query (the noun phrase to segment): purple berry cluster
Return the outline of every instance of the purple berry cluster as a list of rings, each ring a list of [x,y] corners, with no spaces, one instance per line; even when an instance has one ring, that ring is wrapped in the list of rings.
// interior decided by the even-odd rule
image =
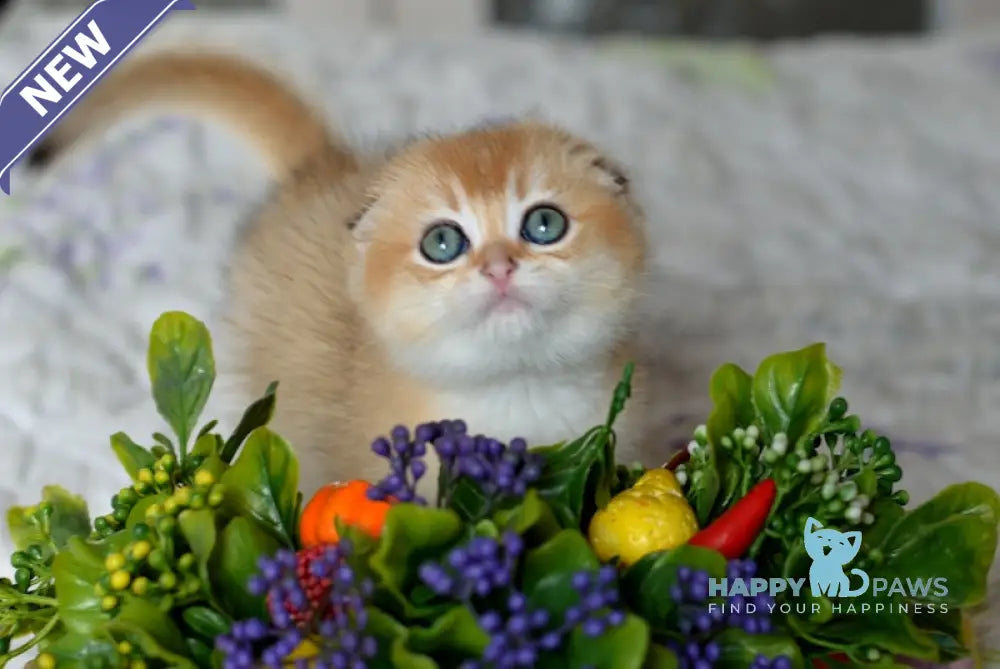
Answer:
[[[474,481],[491,503],[509,496],[522,497],[530,485],[541,476],[544,459],[541,455],[530,453],[525,439],[515,438],[507,446],[498,440],[481,435],[470,435],[464,421],[458,420],[420,424],[411,435],[405,426],[395,426],[388,437],[378,437],[371,445],[372,452],[388,461],[391,472],[368,491],[369,497],[376,500],[393,498],[399,501],[426,504],[426,500],[416,493],[418,481],[426,474],[427,468],[424,458],[430,445],[440,458],[442,471],[447,481],[453,482],[464,477]],[[437,500],[445,505],[450,501],[446,498]]]
[[[712,669],[721,656],[721,650],[717,642],[702,640],[692,640],[685,642],[671,642],[667,645],[676,653],[679,669]]]
[[[765,594],[749,597],[738,595],[723,599],[709,599],[709,572],[682,566],[677,569],[677,579],[670,592],[671,598],[678,606],[678,628],[687,640],[683,642],[673,642],[669,644],[677,655],[680,669],[712,669],[720,656],[720,648],[711,638],[726,628],[738,628],[750,634],[764,634],[772,631],[770,608],[774,602],[773,598]],[[757,565],[752,559],[742,560],[731,560],[727,563],[726,576],[730,582],[735,579],[751,579],[756,575]],[[761,655],[768,664],[761,666],[754,664],[753,669],[789,669],[790,659],[780,655],[772,661]],[[749,604],[753,604],[756,610],[750,610]]]
[[[773,658],[769,658],[763,654],[757,654],[751,664],[750,669],[792,669],[793,663],[789,657],[782,655]]]
[[[623,622],[626,614],[619,608],[620,599],[616,569],[609,565],[595,572],[583,571],[572,575],[572,586],[579,594],[579,602],[566,610],[560,623],[546,609],[529,607],[526,596],[512,587],[519,557],[524,548],[521,536],[507,531],[501,538],[475,537],[465,544],[451,550],[442,563],[427,562],[417,571],[422,582],[437,595],[461,602],[478,612],[478,622],[491,638],[481,658],[468,660],[461,664],[461,669],[533,667],[541,654],[557,650],[571,631],[578,626],[583,634],[594,637]],[[495,607],[498,601],[505,603],[502,609]]]
[[[495,439],[481,435],[473,436],[462,434],[445,436],[436,440],[434,446],[441,460],[442,467],[454,477],[466,477],[476,482],[487,496],[496,497],[511,496],[522,497],[529,486],[541,476],[543,456],[529,452],[526,441],[520,438],[513,438],[507,446]]]
[[[774,598],[766,594],[760,594],[755,596],[747,597],[740,595],[734,595],[723,602],[728,610],[726,621],[727,626],[739,628],[750,634],[765,634],[772,631],[771,608],[775,603]],[[730,582],[742,578],[748,582],[756,575],[757,569],[756,563],[750,559],[744,560],[732,560],[728,562],[726,575]],[[747,605],[753,603],[755,611],[750,612]]]
[[[488,537],[475,537],[466,544],[450,550],[443,564],[431,562],[424,563],[419,570],[420,579],[436,594],[467,603],[474,597],[484,598],[499,589],[510,587],[517,561],[523,549],[523,541],[517,533],[507,532],[498,540]]]
[[[505,611],[488,610],[479,616],[480,626],[492,637],[480,660],[471,660],[461,664],[461,669],[534,667],[542,653],[556,651],[570,632],[578,627],[585,636],[597,637],[625,621],[625,612],[618,608],[620,601],[616,569],[606,565],[598,571],[581,571],[572,575],[572,585],[580,596],[578,603],[565,610],[561,624],[555,625],[551,615],[546,609],[529,609],[525,595],[515,591],[508,596]]]
[[[252,619],[235,622],[228,633],[216,638],[216,647],[223,655],[222,669],[247,669],[261,665],[277,669],[291,662],[289,658],[307,637],[319,648],[315,657],[310,658],[308,666],[318,669],[337,668],[364,669],[377,650],[375,639],[364,633],[367,623],[365,603],[373,588],[370,580],[358,580],[345,558],[350,554],[351,544],[345,539],[335,546],[328,546],[308,562],[308,567],[293,551],[281,550],[272,558],[262,557],[259,561],[259,573],[251,578],[248,589],[251,594],[266,597],[270,621]],[[305,617],[293,615],[311,607],[322,610],[326,615]]]

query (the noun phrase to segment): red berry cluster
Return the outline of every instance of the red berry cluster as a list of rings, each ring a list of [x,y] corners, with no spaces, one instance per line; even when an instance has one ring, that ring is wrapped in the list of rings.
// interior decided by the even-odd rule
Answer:
[[[296,573],[299,585],[306,596],[308,604],[306,608],[298,608],[286,599],[285,608],[297,626],[304,626],[314,620],[321,620],[331,618],[333,614],[333,610],[330,600],[330,594],[332,587],[332,581],[329,577],[320,578],[313,573],[312,566],[314,561],[324,555],[329,546],[319,545],[309,548],[300,550],[296,555],[297,560]],[[270,607],[272,594],[268,593],[268,604]]]

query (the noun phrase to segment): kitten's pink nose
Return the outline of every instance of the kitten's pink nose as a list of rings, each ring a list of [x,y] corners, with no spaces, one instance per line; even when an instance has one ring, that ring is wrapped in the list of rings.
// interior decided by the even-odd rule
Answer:
[[[517,262],[505,250],[497,249],[491,249],[484,258],[481,273],[504,295],[509,288],[513,274],[517,267]]]

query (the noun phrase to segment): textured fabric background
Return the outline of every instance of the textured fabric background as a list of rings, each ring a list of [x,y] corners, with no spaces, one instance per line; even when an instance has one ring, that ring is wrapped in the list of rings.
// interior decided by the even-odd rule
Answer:
[[[394,137],[423,129],[449,130],[488,117],[532,113],[561,122],[599,142],[630,165],[649,213],[654,271],[646,299],[644,331],[660,373],[665,450],[706,416],[708,374],[727,359],[751,366],[767,353],[823,340],[844,371],[845,393],[864,420],[894,437],[915,502],[954,481],[976,479],[1000,488],[1000,133],[1000,33],[930,43],[825,41],[763,50],[621,43],[592,46],[527,36],[492,35],[436,40],[343,32],[327,26],[305,35],[275,16],[233,16],[174,15],[150,42],[224,45],[292,73],[295,82],[325,104],[332,121],[351,139]],[[221,129],[168,118],[131,122],[84,148],[41,179],[15,171],[13,198],[0,198],[0,506],[34,501],[43,483],[62,483],[102,509],[120,482],[106,436],[122,428],[139,438],[160,427],[148,396],[144,367],[145,336],[154,317],[165,309],[182,308],[215,322],[225,302],[224,269],[238,224],[267,186],[254,154]],[[9,82],[72,17],[39,17],[22,12],[0,26],[0,81]],[[224,378],[211,411],[226,418],[241,401]]]

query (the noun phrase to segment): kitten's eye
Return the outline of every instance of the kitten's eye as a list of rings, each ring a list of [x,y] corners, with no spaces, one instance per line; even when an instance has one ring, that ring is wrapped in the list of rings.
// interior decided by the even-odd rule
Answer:
[[[544,205],[533,208],[524,215],[521,231],[521,236],[529,242],[538,245],[549,245],[557,242],[564,237],[568,229],[568,220],[562,212],[551,206]]]
[[[424,234],[419,245],[421,254],[429,261],[436,264],[446,264],[452,262],[464,253],[469,248],[469,241],[465,234],[457,224],[450,222],[443,222],[432,225]]]

